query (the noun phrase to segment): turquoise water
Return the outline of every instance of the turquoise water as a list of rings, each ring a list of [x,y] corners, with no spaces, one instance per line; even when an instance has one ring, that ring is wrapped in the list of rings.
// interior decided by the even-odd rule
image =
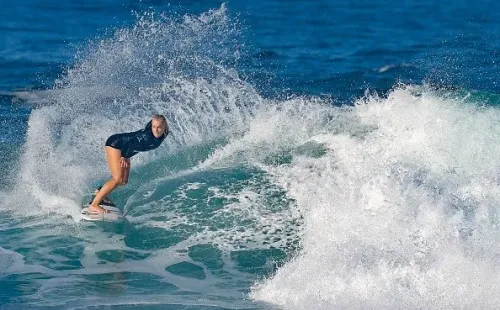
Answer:
[[[500,114],[498,110],[498,9],[490,2],[419,3],[302,1],[287,5],[277,1],[164,3],[160,1],[107,1],[63,4],[47,1],[5,4],[0,14],[0,63],[5,70],[0,72],[0,197],[0,309],[384,309],[391,308],[494,309],[499,303],[499,163]],[[102,144],[110,134],[141,129],[153,113],[166,114],[172,132],[160,149],[133,157],[129,184],[111,194],[126,216],[124,223],[81,222],[79,210],[108,175]]]

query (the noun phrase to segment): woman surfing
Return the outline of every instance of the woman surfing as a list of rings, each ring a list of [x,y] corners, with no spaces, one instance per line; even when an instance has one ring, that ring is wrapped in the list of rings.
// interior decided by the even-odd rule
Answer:
[[[109,137],[105,144],[105,150],[107,162],[112,176],[96,193],[94,198],[88,208],[88,213],[98,214],[107,211],[100,205],[104,198],[119,186],[127,184],[130,168],[130,158],[138,153],[156,149],[163,141],[169,133],[166,118],[162,115],[153,115],[151,120],[144,129],[133,132],[115,134]]]

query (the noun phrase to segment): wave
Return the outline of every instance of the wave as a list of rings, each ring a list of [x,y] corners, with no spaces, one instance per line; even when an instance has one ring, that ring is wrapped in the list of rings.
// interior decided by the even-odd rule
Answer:
[[[25,143],[17,172],[17,181],[10,199],[2,207],[26,214],[54,212],[64,215],[75,215],[82,196],[90,191],[89,184],[107,176],[107,169],[103,160],[103,143],[110,133],[130,131],[142,128],[152,114],[159,113],[167,116],[172,133],[169,137],[166,146],[156,152],[139,156],[134,162],[136,168],[155,158],[176,153],[184,148],[227,136],[245,128],[248,115],[262,100],[255,89],[240,79],[234,69],[225,66],[225,62],[230,62],[237,56],[227,52],[226,45],[231,45],[236,35],[236,28],[225,12],[224,4],[219,9],[209,11],[198,16],[189,15],[170,17],[149,13],[139,16],[134,27],[117,30],[114,36],[94,43],[80,53],[76,64],[57,80],[54,89],[32,93],[26,97],[43,103],[34,109],[29,117]]]
[[[91,44],[51,90],[38,97],[50,101],[32,110],[12,192],[1,193],[1,209],[23,214],[12,227],[22,229],[24,240],[7,240],[9,247],[24,255],[8,252],[2,270],[16,270],[25,264],[44,265],[62,278],[71,274],[69,295],[81,289],[79,281],[88,281],[89,288],[95,274],[113,277],[103,261],[112,262],[119,276],[161,283],[167,279],[163,294],[178,288],[206,291],[208,286],[227,295],[227,277],[234,290],[229,293],[241,297],[241,289],[256,279],[245,274],[273,275],[253,287],[251,298],[293,309],[351,307],[488,307],[498,304],[498,223],[498,144],[500,115],[487,96],[405,85],[397,86],[382,97],[370,94],[349,106],[335,107],[330,100],[306,96],[277,100],[265,99],[252,85],[242,79],[233,65],[239,56],[232,47],[238,39],[238,27],[228,18],[224,6],[197,16],[187,15],[173,18],[151,13],[140,16],[133,27],[117,30],[113,37]],[[124,207],[128,220],[121,228],[87,230],[67,222],[77,219],[81,202],[93,185],[108,177],[102,147],[109,134],[140,129],[155,112],[167,115],[172,133],[160,149],[134,157],[130,185],[113,193],[117,202]],[[61,283],[54,281],[47,291],[60,289]],[[110,239],[109,244],[88,242],[96,239]],[[185,272],[192,276],[188,280],[175,277]],[[66,244],[64,254],[56,250]],[[77,275],[63,270],[79,270]]]
[[[253,287],[253,299],[274,303],[288,309],[370,308],[403,307],[408,308],[436,307],[445,308],[494,307],[500,300],[498,292],[498,230],[499,168],[498,155],[500,133],[498,109],[458,94],[446,96],[425,87],[402,86],[393,90],[385,97],[369,96],[357,101],[354,107],[341,113],[340,119],[348,117],[350,126],[335,134],[326,126],[316,132],[309,131],[309,140],[324,145],[325,151],[320,158],[294,157],[289,164],[276,167],[266,166],[266,170],[296,203],[304,219],[301,253],[284,266],[272,277]],[[351,120],[366,130],[352,130]]]
[[[12,251],[13,257],[34,275],[6,266],[5,273],[14,274],[12,286],[30,283],[29,290],[24,296],[14,290],[11,295],[25,304],[41,306],[85,306],[115,304],[165,304],[176,300],[185,305],[203,303],[190,297],[193,290],[213,300],[210,304],[247,308],[256,302],[241,300],[241,290],[246,290],[258,275],[271,273],[287,254],[297,248],[300,216],[283,191],[271,183],[260,168],[237,161],[230,162],[217,160],[218,150],[242,136],[254,122],[256,115],[279,103],[262,98],[254,87],[240,78],[237,71],[230,65],[238,55],[226,52],[232,44],[235,24],[227,17],[224,6],[197,16],[188,15],[171,18],[148,13],[138,17],[135,27],[117,30],[113,37],[92,44],[80,54],[76,64],[60,77],[53,89],[34,93],[24,99],[38,101],[29,118],[25,141],[17,166],[13,167],[14,182],[11,189],[1,193],[0,209],[4,217],[0,237],[3,246]],[[170,124],[171,133],[160,149],[133,157],[130,184],[112,193],[113,200],[127,212],[127,221],[120,225],[90,225],[78,223],[80,206],[91,192],[93,186],[108,177],[102,145],[111,133],[141,129],[153,113],[165,114]],[[112,283],[110,294],[121,294],[124,288],[135,288],[120,298],[98,297],[91,301],[86,297],[79,297],[82,290],[93,292],[99,280]],[[43,298],[30,292],[43,291]],[[152,295],[144,294],[147,289],[153,289]]]

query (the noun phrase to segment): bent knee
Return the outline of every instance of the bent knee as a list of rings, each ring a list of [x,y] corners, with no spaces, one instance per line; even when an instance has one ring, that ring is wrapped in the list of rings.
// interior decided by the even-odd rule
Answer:
[[[125,183],[122,182],[124,181],[123,177],[119,176],[114,176],[112,179],[113,182],[115,186],[119,186]]]

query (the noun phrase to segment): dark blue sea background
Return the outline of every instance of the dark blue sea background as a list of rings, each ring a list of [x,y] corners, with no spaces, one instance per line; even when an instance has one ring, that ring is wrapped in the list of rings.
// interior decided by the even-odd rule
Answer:
[[[0,273],[0,309],[496,309],[500,303],[500,84],[500,4],[495,1],[323,1],[137,1],[97,0],[88,1],[21,0],[0,2]],[[96,187],[109,177],[103,149],[105,139],[113,133],[139,130],[157,113],[166,115],[172,132],[159,149],[134,156],[129,184],[114,191],[111,197],[127,216],[123,223],[89,222],[80,219],[80,210]]]

